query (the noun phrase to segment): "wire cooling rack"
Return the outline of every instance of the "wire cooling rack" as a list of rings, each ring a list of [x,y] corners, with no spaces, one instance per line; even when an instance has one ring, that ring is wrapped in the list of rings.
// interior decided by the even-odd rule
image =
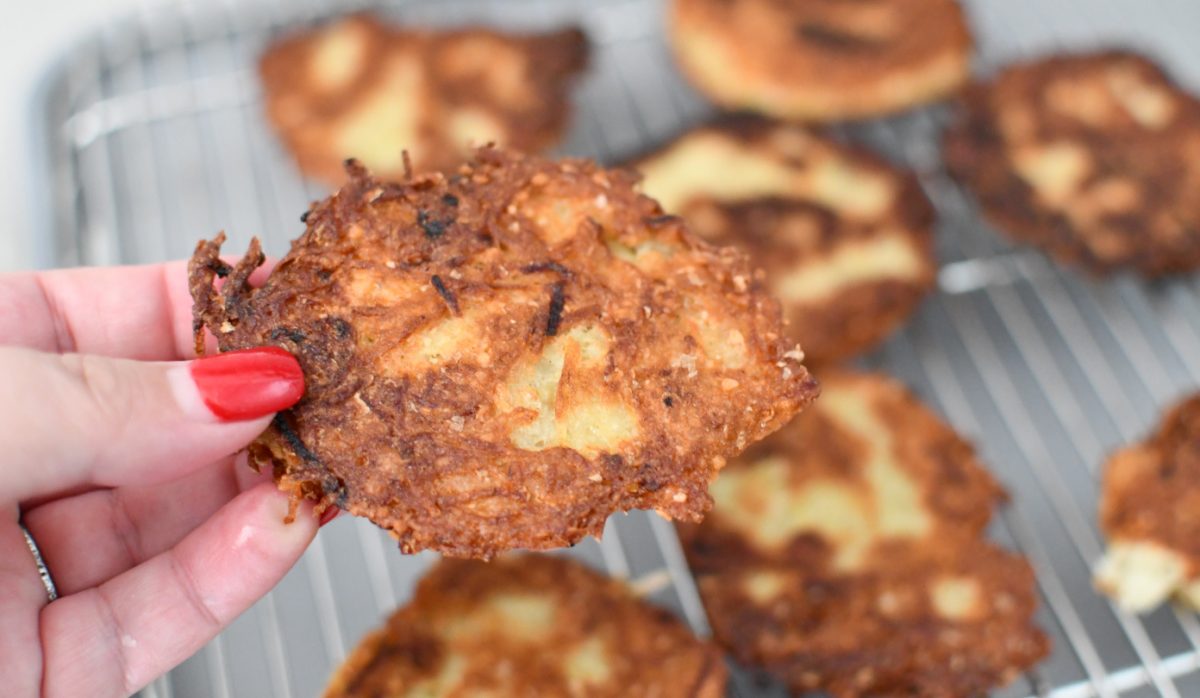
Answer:
[[[1092,591],[1089,572],[1103,545],[1096,523],[1098,468],[1108,451],[1145,433],[1165,404],[1200,383],[1200,284],[1187,279],[1151,284],[1125,277],[1098,283],[1061,270],[1031,251],[1012,247],[982,222],[970,201],[939,167],[937,139],[947,115],[938,108],[834,131],[837,136],[870,144],[917,171],[939,214],[940,289],[906,329],[864,362],[902,377],[979,445],[987,463],[1012,491],[1013,502],[991,529],[995,539],[1026,554],[1036,570],[1042,603],[1037,620],[1054,639],[1054,655],[998,696],[1200,696],[1200,624],[1193,614],[1166,608],[1141,618],[1124,615]],[[215,1],[148,6],[135,17],[117,18],[70,52],[48,79],[38,107],[45,132],[47,219],[42,231],[58,265],[150,262],[187,256],[198,239],[226,229],[236,252],[255,234],[278,256],[302,229],[297,215],[325,191],[301,179],[265,125],[253,67],[259,51],[277,33],[362,6],[313,0],[270,4]],[[280,586],[190,660],[146,690],[157,696],[313,696],[356,640],[407,597],[431,555],[401,556],[390,539],[364,521],[340,519],[326,529]],[[594,63],[576,93],[576,119],[561,152],[616,162],[706,117],[710,109],[680,81],[662,41],[661,5],[637,0],[428,0],[385,4],[384,15],[433,26],[478,22],[513,28],[538,28],[581,22],[595,46]],[[1064,48],[1125,44],[1155,54],[1192,89],[1200,85],[1200,4],[1190,0],[980,0],[967,3],[978,42],[977,72],[986,74],[1007,61]],[[637,513],[612,519],[602,542],[587,541],[569,553],[631,581],[653,601],[674,609],[700,634],[708,632],[704,613],[672,528],[656,516]],[[764,679],[739,670],[729,688],[734,696],[782,695]]]

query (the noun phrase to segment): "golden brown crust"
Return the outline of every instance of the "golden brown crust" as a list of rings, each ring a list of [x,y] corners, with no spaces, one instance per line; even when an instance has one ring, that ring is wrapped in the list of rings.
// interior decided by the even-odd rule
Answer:
[[[634,163],[644,174],[643,190],[686,219],[691,230],[714,244],[736,246],[748,251],[754,264],[766,270],[768,287],[782,302],[789,335],[801,342],[809,365],[833,364],[874,347],[904,322],[934,286],[936,275],[932,230],[932,209],[914,176],[892,166],[866,151],[833,142],[798,125],[740,116],[697,128]]]
[[[1100,509],[1100,521],[1105,534],[1112,539],[1154,543],[1182,556],[1186,562],[1186,578],[1193,580],[1200,576],[1200,393],[1179,402],[1165,414],[1158,429],[1143,442],[1122,449],[1113,454],[1106,465]]]
[[[250,450],[254,463],[271,464],[282,489],[365,516],[395,534],[405,552],[431,548],[452,555],[486,557],[509,548],[556,548],[600,532],[609,513],[650,507],[669,517],[695,521],[710,507],[707,486],[726,459],[782,425],[816,395],[815,383],[782,338],[778,305],[763,292],[741,253],[700,242],[652,200],[634,193],[635,175],[576,160],[551,162],[486,147],[453,175],[425,174],[399,183],[382,183],[353,166],[349,184],[307,212],[307,229],[258,290],[240,282],[260,259],[243,260],[218,293],[212,289],[220,240],[200,244],[190,267],[198,324],[212,330],[222,351],[258,345],[279,345],[298,356],[308,381],[305,399],[281,415]]]
[[[807,0],[801,3],[784,0],[672,0],[669,12],[669,37],[678,62],[695,85],[717,103],[727,108],[752,110],[783,118],[823,121],[868,117],[901,110],[944,97],[968,78],[972,38],[956,0]]]
[[[909,551],[878,560],[883,570],[854,576],[829,576],[792,567],[765,567],[727,570],[702,577],[699,585],[717,637],[743,662],[777,675],[799,695],[818,689],[840,698],[864,696],[920,696],[924,698],[958,698],[988,694],[991,689],[1011,682],[1021,671],[1048,654],[1048,640],[1029,624],[1036,605],[1033,573],[1022,558],[973,538],[942,549],[932,545],[933,553],[915,559]],[[989,600],[991,607],[976,620],[949,622],[940,619],[929,598],[930,579],[975,579],[977,594]],[[754,575],[773,575],[782,590],[767,603],[752,598],[745,590]]]
[[[1190,271],[1200,265],[1200,134],[1200,101],[1187,94],[1148,59],[1121,50],[1088,54],[1055,56],[1009,67],[988,83],[975,85],[964,93],[957,121],[946,136],[945,159],[951,171],[974,191],[988,217],[1013,238],[1036,246],[1062,262],[1081,266],[1098,275],[1129,268],[1148,276]]]
[[[260,70],[269,118],[305,173],[337,185],[344,181],[343,160],[356,157],[383,179],[404,175],[402,152],[407,151],[416,170],[440,170],[456,166],[470,151],[470,146],[492,141],[532,153],[556,144],[569,118],[568,89],[572,79],[584,68],[587,58],[587,39],[577,28],[542,34],[507,34],[481,28],[435,31],[391,27],[368,15],[358,15],[316,30],[297,33],[273,44],[261,58]]]
[[[821,689],[840,697],[880,695],[966,696],[1006,683],[1047,653],[1048,639],[1030,622],[1036,605],[1032,572],[1023,559],[986,543],[982,534],[1003,492],[963,440],[898,383],[878,374],[822,373],[822,398],[800,417],[732,462],[711,489],[717,505],[701,524],[678,526],[718,640],[742,661],[779,675],[797,692]]]
[[[436,695],[449,698],[479,695],[693,698],[717,698],[725,693],[726,670],[718,649],[697,639],[667,611],[641,602],[623,585],[562,557],[522,555],[503,557],[489,563],[444,559],[419,583],[412,603],[396,612],[383,627],[367,637],[334,674],[324,698],[365,698],[369,696]]]

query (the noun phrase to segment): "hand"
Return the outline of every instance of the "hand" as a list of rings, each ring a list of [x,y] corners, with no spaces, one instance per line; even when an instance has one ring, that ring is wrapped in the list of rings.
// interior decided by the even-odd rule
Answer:
[[[292,405],[303,392],[303,379],[295,359],[278,349],[231,353],[192,361],[191,317],[184,264],[78,270],[0,276],[0,366],[0,675],[5,696],[129,695],[189,656],[276,584],[309,544],[319,524],[305,507],[292,525],[282,523],[289,505],[266,473],[257,476],[234,456],[263,430],[275,411]],[[60,597],[51,603],[18,522],[25,525],[40,548]]]

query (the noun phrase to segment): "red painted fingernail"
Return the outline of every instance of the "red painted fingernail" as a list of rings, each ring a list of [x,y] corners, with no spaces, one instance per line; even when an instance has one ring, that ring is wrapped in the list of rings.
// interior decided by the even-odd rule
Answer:
[[[260,417],[289,407],[296,403],[304,393],[304,378],[297,359],[286,351],[277,347],[261,347],[228,352],[199,359],[191,363],[191,374],[205,404],[214,415],[225,421],[239,421]]]
[[[319,520],[319,527],[322,527],[334,519],[340,513],[340,509],[335,506],[328,506],[321,514]]]

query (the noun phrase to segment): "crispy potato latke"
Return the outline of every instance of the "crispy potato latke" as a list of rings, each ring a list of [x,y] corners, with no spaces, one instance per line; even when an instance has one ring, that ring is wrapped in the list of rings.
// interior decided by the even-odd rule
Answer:
[[[724,108],[751,110],[778,117],[811,121],[832,121],[869,117],[901,110],[941,98],[965,82],[969,74],[972,40],[962,12],[956,0],[804,0],[672,0],[669,12],[669,39],[681,68],[700,90]]]
[[[490,562],[443,560],[418,585],[414,599],[364,640],[332,678],[324,698],[355,698],[371,696],[570,696],[652,698],[717,698],[724,695],[727,672],[718,649],[697,639],[671,613],[638,600],[626,587],[566,558],[537,555],[513,555]]]
[[[568,89],[587,62],[587,39],[579,28],[541,34],[513,35],[480,28],[438,31],[395,28],[362,14],[316,30],[296,34],[273,44],[261,58],[260,75],[265,92],[268,116],[305,173],[337,185],[344,180],[343,160],[356,157],[383,179],[403,176],[405,151],[417,170],[451,169],[469,155],[471,146],[492,142],[530,152],[554,146],[567,126],[569,114]]]
[[[832,142],[800,126],[739,116],[693,130],[634,164],[644,175],[644,190],[670,212],[682,215],[693,232],[715,244],[737,246],[750,252],[754,264],[766,270],[768,288],[783,304],[788,334],[801,341],[809,366],[840,361],[869,349],[891,334],[916,308],[935,283],[936,271],[932,234],[932,209],[914,177],[863,151]]]
[[[281,415],[251,449],[253,463],[272,464],[281,488],[364,517],[393,532],[406,552],[430,548],[452,555],[485,557],[510,548],[542,549],[567,545],[600,531],[609,513],[649,507],[672,519],[698,520],[711,505],[707,487],[727,459],[784,424],[816,394],[816,384],[781,336],[780,306],[766,294],[741,252],[701,242],[650,199],[635,192],[636,175],[577,160],[552,162],[485,147],[454,175],[423,174],[399,183],[383,183],[352,163],[350,183],[306,214],[307,229],[259,289],[247,288],[246,278],[263,260],[256,240],[242,262],[231,268],[218,258],[222,237],[199,245],[190,267],[198,340],[207,326],[223,351],[266,344],[283,347],[298,356],[309,386],[302,402]],[[227,275],[218,292],[213,277]]]
[[[1180,402],[1165,414],[1157,431],[1143,442],[1117,451],[1109,460],[1105,470],[1100,515],[1102,527],[1109,539],[1109,547],[1096,572],[1096,585],[1130,612],[1149,611],[1173,595],[1192,608],[1200,608],[1200,393]]]
[[[1149,60],[1127,52],[1113,51],[1073,56],[1055,56],[1009,67],[988,83],[974,86],[964,93],[957,122],[946,134],[945,159],[950,170],[974,191],[988,217],[1015,239],[1038,247],[1056,259],[1102,275],[1127,268],[1148,276],[1192,271],[1200,266],[1200,100],[1186,93]]]
[[[796,692],[823,690],[839,697],[906,695],[955,698],[980,694],[1009,681],[1048,652],[1048,639],[1030,622],[1036,606],[1032,571],[1024,560],[984,541],[983,531],[1004,492],[978,461],[972,448],[897,382],[876,374],[823,373],[821,397],[810,410],[730,464],[711,488],[716,505],[701,525],[678,525],[717,638],[737,659],[780,676]]]

